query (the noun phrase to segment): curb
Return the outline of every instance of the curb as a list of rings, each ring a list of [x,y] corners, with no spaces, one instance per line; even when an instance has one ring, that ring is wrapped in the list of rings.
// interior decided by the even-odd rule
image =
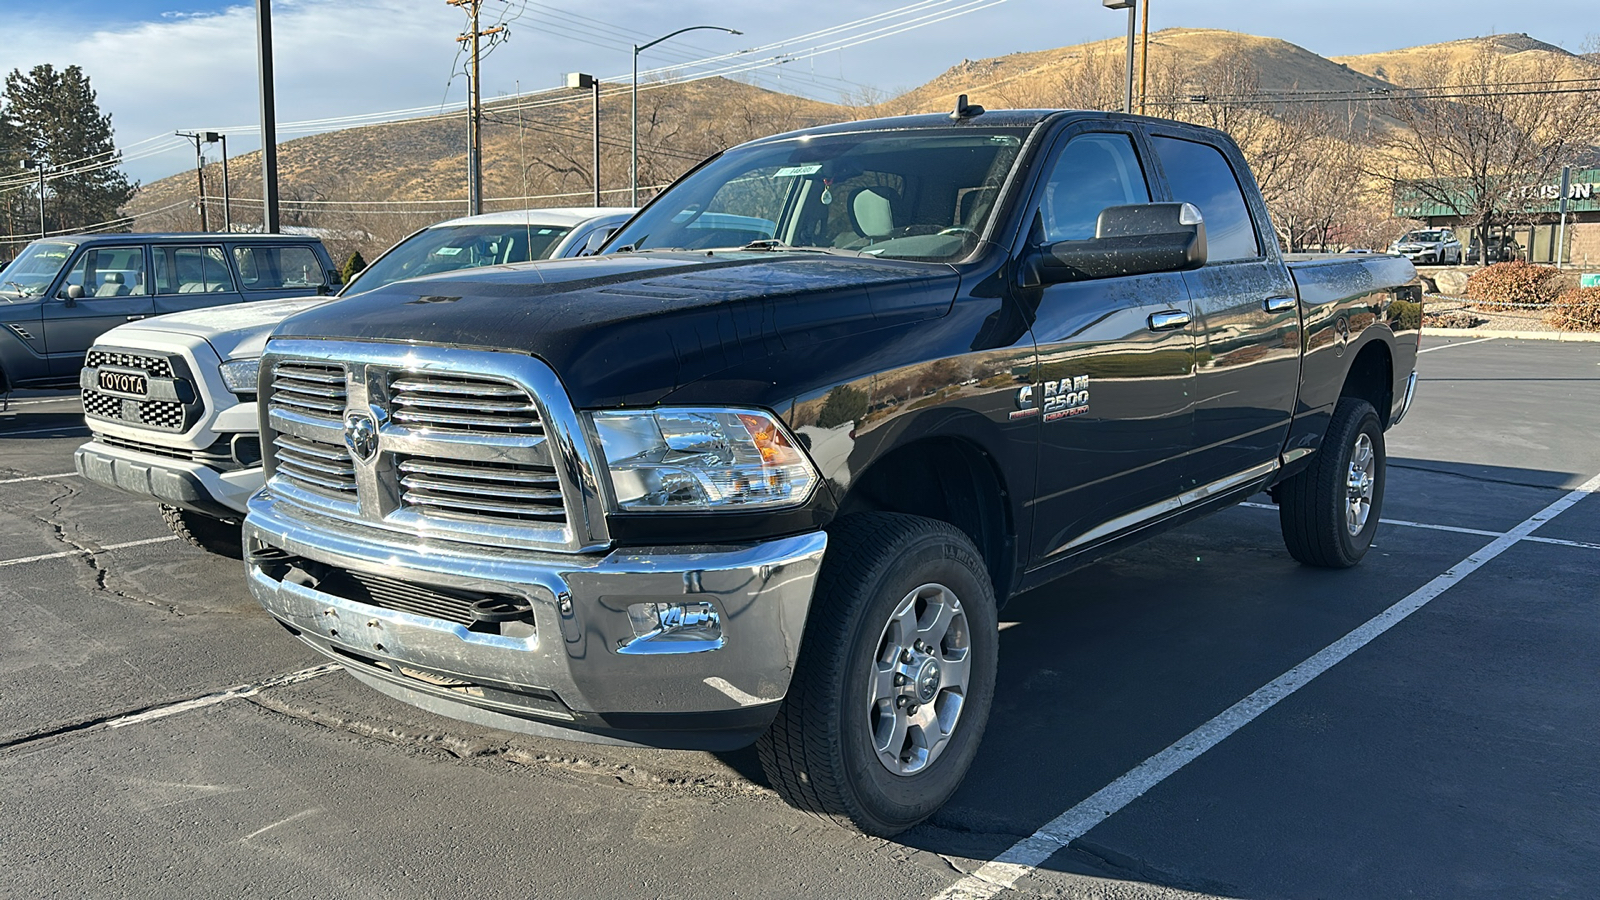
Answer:
[[[1514,331],[1475,329],[1463,329],[1432,327],[1423,327],[1420,332],[1425,336],[1486,338],[1578,342],[1600,342],[1600,333],[1583,332],[1537,331]]]

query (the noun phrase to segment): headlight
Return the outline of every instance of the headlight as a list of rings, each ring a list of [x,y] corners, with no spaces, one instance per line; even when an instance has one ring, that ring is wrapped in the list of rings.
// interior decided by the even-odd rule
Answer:
[[[222,364],[219,369],[223,381],[228,390],[236,394],[253,394],[257,392],[260,367],[260,358],[229,361]]]
[[[653,410],[591,413],[589,417],[600,440],[618,512],[665,511],[757,510],[797,506],[806,501],[819,477],[810,462],[777,419],[762,411],[737,409],[665,408]]]

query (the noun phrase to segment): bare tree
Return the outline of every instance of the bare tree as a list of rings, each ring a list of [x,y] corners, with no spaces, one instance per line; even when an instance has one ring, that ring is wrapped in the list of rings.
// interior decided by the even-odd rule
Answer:
[[[1418,73],[1417,82],[1436,89],[1395,100],[1387,112],[1402,125],[1381,141],[1391,165],[1374,173],[1389,180],[1399,200],[1440,207],[1463,219],[1477,234],[1480,247],[1487,247],[1491,232],[1528,215],[1531,208],[1548,202],[1539,189],[1596,143],[1600,133],[1600,93],[1592,91],[1559,92],[1560,67],[1554,56],[1511,71],[1504,57],[1488,45],[1455,67],[1434,66]]]

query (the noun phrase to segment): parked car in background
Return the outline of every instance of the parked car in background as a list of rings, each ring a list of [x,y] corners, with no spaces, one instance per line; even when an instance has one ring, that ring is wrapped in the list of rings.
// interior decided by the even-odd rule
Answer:
[[[257,359],[270,331],[287,316],[319,304],[371,290],[404,278],[461,269],[583,254],[629,218],[633,210],[621,208],[574,208],[493,213],[443,222],[415,232],[382,254],[331,298],[316,297],[198,310],[126,324],[100,336],[81,371],[84,412],[93,437],[74,454],[78,473],[98,483],[158,500],[168,526],[182,538],[214,552],[239,555],[238,530],[248,496],[262,486],[261,451],[256,414]]]
[[[0,274],[0,392],[19,387],[69,386],[77,381],[88,349],[101,334],[117,326],[162,314],[254,301],[329,294],[337,287],[337,274],[320,240],[305,235],[187,234],[104,234],[55,237],[32,242]]]
[[[1461,263],[1462,246],[1450,229],[1430,229],[1409,232],[1403,235],[1390,246],[1389,252],[1402,255],[1416,263],[1452,265]]]
[[[1489,248],[1488,261],[1492,263],[1517,260],[1523,258],[1523,252],[1519,243],[1509,238],[1491,237],[1488,244]],[[1466,253],[1466,262],[1470,264],[1478,264],[1480,257],[1480,245],[1475,236]]]

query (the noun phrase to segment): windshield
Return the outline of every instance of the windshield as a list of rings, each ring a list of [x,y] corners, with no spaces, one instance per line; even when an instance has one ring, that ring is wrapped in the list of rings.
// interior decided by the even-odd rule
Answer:
[[[0,292],[18,294],[24,297],[38,297],[44,294],[69,259],[76,247],[74,243],[55,241],[34,241],[25,248],[21,254],[0,272]]]
[[[738,248],[759,241],[771,242],[760,249],[795,248],[853,252],[908,260],[953,261],[969,254],[986,227],[999,189],[1015,162],[1028,129],[1012,128],[982,130],[967,128],[810,136],[731,151],[667,191],[610,241],[607,250]]]
[[[571,229],[566,226],[527,224],[472,225],[438,226],[426,229],[397,244],[355,277],[341,293],[341,297],[372,290],[399,280],[483,266],[545,259]]]
[[[1402,241],[1413,242],[1442,242],[1448,240],[1448,234],[1443,231],[1418,231],[1408,233],[1401,238]]]

